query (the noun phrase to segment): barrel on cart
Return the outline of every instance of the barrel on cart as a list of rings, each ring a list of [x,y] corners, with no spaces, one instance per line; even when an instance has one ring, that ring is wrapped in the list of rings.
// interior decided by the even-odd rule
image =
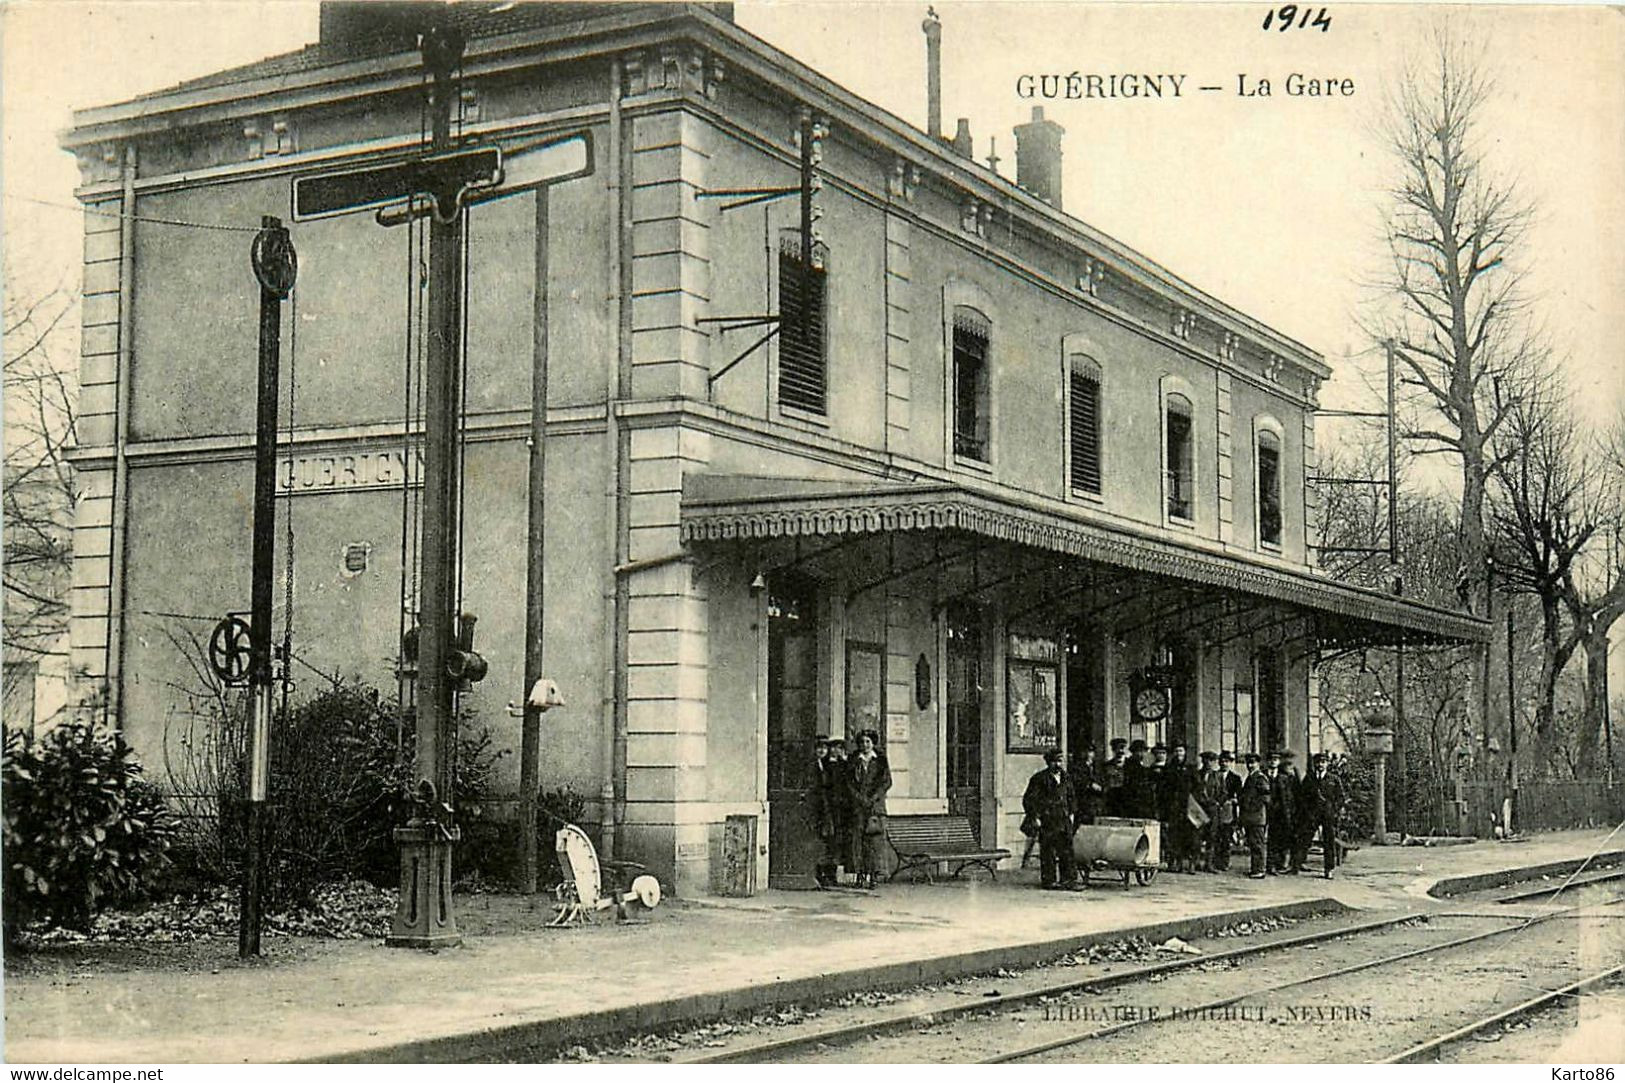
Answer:
[[[1073,838],[1074,854],[1078,868],[1087,880],[1092,871],[1108,871],[1121,874],[1125,888],[1134,880],[1143,886],[1152,882],[1160,863],[1160,822],[1153,819],[1098,817],[1094,822],[1078,828]]]

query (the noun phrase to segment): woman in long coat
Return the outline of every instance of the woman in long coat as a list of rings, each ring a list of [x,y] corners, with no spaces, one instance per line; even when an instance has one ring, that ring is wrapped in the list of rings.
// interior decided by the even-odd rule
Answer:
[[[874,888],[883,863],[882,849],[885,839],[886,795],[893,783],[886,759],[878,750],[878,735],[873,731],[865,731],[858,735],[858,753],[849,760],[848,790],[853,836],[852,850],[857,863],[858,887]]]

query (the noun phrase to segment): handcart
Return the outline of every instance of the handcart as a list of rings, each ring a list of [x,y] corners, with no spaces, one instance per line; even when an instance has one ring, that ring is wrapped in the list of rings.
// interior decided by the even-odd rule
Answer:
[[[1072,837],[1076,866],[1087,881],[1092,871],[1107,871],[1121,874],[1124,887],[1129,887],[1132,880],[1145,887],[1153,880],[1160,865],[1161,823],[1153,819],[1098,817],[1093,823],[1080,826]]]

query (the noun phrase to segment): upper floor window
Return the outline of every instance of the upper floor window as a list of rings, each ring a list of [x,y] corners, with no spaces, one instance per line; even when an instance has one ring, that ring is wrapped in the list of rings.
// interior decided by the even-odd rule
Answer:
[[[778,395],[778,405],[824,416],[827,408],[826,323],[826,271],[816,260],[811,263],[803,259],[799,237],[783,237],[778,256],[778,281],[780,301]]]
[[[1191,400],[1182,394],[1172,393],[1167,396],[1165,410],[1165,451],[1164,462],[1167,508],[1169,518],[1189,521],[1194,518],[1194,502],[1195,480],[1193,414]]]
[[[956,456],[983,462],[989,461],[991,401],[990,393],[989,351],[991,328],[988,318],[974,309],[962,306],[954,309],[952,335],[953,369],[952,403],[953,449]]]
[[[1073,354],[1069,364],[1068,419],[1069,483],[1073,490],[1097,494],[1101,493],[1101,368],[1093,359],[1083,354]]]
[[[1283,524],[1281,486],[1281,441],[1277,434],[1267,429],[1259,432],[1256,444],[1257,474],[1257,514],[1259,543],[1264,546],[1277,547],[1281,546]]]

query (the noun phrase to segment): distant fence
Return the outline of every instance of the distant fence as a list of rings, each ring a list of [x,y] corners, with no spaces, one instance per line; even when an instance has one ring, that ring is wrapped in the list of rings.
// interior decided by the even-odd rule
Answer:
[[[1542,831],[1615,825],[1625,820],[1625,782],[1539,780],[1520,784],[1513,815],[1513,827],[1520,832]],[[1491,783],[1473,782],[1461,785],[1459,834],[1490,838],[1500,818],[1503,800],[1510,795],[1510,786],[1502,780]],[[1444,805],[1447,810],[1454,802],[1453,787]]]

